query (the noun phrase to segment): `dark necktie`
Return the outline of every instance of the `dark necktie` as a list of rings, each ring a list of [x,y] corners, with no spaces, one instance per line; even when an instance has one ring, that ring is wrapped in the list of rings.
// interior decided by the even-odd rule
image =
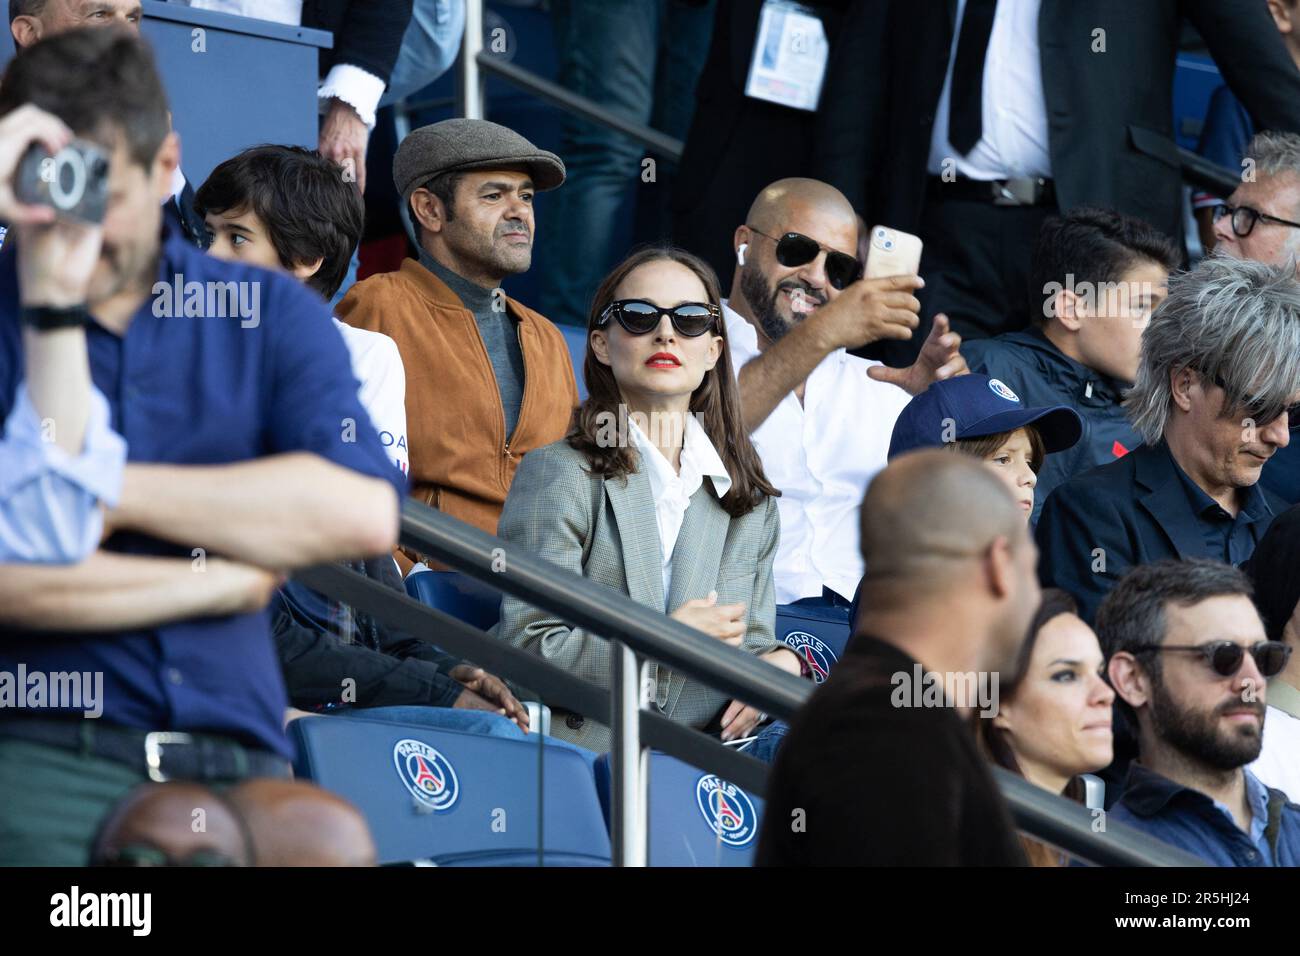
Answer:
[[[980,140],[982,133],[982,90],[984,67],[988,45],[995,14],[997,0],[967,0],[960,28],[952,78],[949,119],[949,141],[961,156],[968,154]]]

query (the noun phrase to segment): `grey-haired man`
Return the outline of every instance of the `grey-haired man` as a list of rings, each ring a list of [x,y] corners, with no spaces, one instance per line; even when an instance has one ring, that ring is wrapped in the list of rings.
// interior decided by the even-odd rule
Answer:
[[[1137,383],[1125,400],[1125,409],[1146,445],[1127,456],[1084,473],[1059,486],[1046,500],[1037,529],[1042,584],[1063,587],[1079,600],[1082,616],[1091,621],[1102,598],[1130,567],[1166,558],[1206,557],[1240,566],[1286,503],[1257,484],[1265,462],[1289,443],[1295,403],[1300,402],[1300,286],[1291,269],[1213,256],[1191,272],[1171,278],[1169,295],[1144,331]]]
[[[1247,147],[1245,169],[1249,171],[1227,202],[1215,208],[1213,224],[1216,240],[1215,251],[1233,258],[1248,259],[1272,265],[1300,268],[1300,135],[1293,133],[1265,132],[1255,136]],[[1260,479],[1263,486],[1293,504],[1300,503],[1300,442],[1279,451],[1264,470]]]

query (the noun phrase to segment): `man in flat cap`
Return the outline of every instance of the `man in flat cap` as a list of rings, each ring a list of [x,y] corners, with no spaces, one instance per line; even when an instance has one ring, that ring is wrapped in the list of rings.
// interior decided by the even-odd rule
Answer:
[[[533,201],[534,192],[558,187],[566,177],[562,161],[508,128],[483,120],[451,119],[415,130],[402,141],[394,160],[394,183],[408,205],[418,239],[419,259],[407,259],[398,271],[370,277],[354,286],[338,306],[338,317],[353,326],[387,334],[397,343],[407,374],[406,404],[412,496],[493,534],[519,458],[529,450],[563,438],[578,398],[569,352],[561,332],[544,317],[506,296],[500,286],[506,276],[524,272],[530,267],[535,227]],[[405,574],[421,556],[404,552],[397,557]]]

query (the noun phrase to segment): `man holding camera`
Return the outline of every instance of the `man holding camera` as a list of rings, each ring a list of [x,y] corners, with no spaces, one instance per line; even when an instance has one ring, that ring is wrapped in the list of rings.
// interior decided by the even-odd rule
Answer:
[[[402,476],[391,465],[357,395],[346,350],[321,301],[288,276],[207,257],[182,238],[161,210],[180,152],[159,78],[146,45],[124,30],[72,30],[20,50],[0,82],[0,121],[32,103],[109,156],[102,227],[87,230],[64,222],[22,228],[17,241],[0,253],[0,417],[9,431],[26,338],[50,328],[79,329],[85,338],[91,379],[107,399],[109,418],[129,444],[121,491],[101,547],[78,565],[0,564],[0,674],[28,676],[19,701],[0,695],[0,864],[76,864],[82,862],[101,816],[125,793],[145,779],[187,779],[222,785],[255,776],[285,776],[291,750],[283,730],[285,695],[264,606],[285,572],[312,564],[388,552],[396,542]],[[30,694],[32,675],[42,675],[49,694]]]
[[[99,504],[114,505],[120,489],[126,444],[109,426],[107,400],[91,383],[84,327],[28,327],[23,330],[24,378],[9,397],[13,408],[0,444],[0,561],[73,562],[85,557],[97,546],[104,526]],[[56,222],[53,208],[19,202],[13,184],[21,156],[36,142],[52,155],[67,146],[72,134],[60,120],[28,103],[0,120],[0,219],[24,231],[28,248],[23,261],[55,261],[81,273],[98,255],[102,230],[99,225]],[[50,282],[66,281],[69,277],[50,273],[46,282],[32,281],[21,290],[22,307],[36,309],[56,308],[62,296],[84,297],[75,283],[51,287]]]

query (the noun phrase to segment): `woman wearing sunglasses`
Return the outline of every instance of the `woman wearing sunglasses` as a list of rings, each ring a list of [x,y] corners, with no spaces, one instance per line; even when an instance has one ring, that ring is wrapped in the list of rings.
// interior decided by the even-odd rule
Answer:
[[[652,248],[635,252],[612,271],[597,290],[589,316],[584,375],[590,396],[576,411],[568,438],[528,453],[515,476],[498,529],[501,537],[692,627],[711,639],[759,656],[792,673],[802,673],[801,659],[774,638],[775,608],[772,568],[779,532],[775,495],[744,429],[721,316],[717,279],[705,263],[680,249]],[[602,686],[609,680],[609,648],[603,639],[550,614],[506,595],[497,635]],[[725,742],[749,736],[765,715],[665,666],[649,664],[653,702],[672,719],[718,733]],[[608,749],[609,729],[587,716],[556,710],[552,725],[553,735],[593,750]]]
[[[996,716],[975,715],[977,739],[988,758],[1039,787],[1082,803],[1085,791],[1080,775],[1104,769],[1112,761],[1112,706],[1115,694],[1104,679],[1104,658],[1095,633],[1078,617],[1076,601],[1061,589],[1046,588],[1011,675],[1000,674]],[[1061,853],[1042,843],[1022,836],[1021,841],[1031,866],[1060,866],[1067,861]]]
[[[1295,653],[1300,646],[1300,506],[1294,506],[1273,520],[1246,567],[1255,587],[1256,599],[1268,638],[1289,648],[1290,655],[1284,667],[1269,680],[1266,693],[1265,732],[1260,756],[1249,768],[1261,781],[1286,793],[1293,802],[1300,802],[1300,654]]]

